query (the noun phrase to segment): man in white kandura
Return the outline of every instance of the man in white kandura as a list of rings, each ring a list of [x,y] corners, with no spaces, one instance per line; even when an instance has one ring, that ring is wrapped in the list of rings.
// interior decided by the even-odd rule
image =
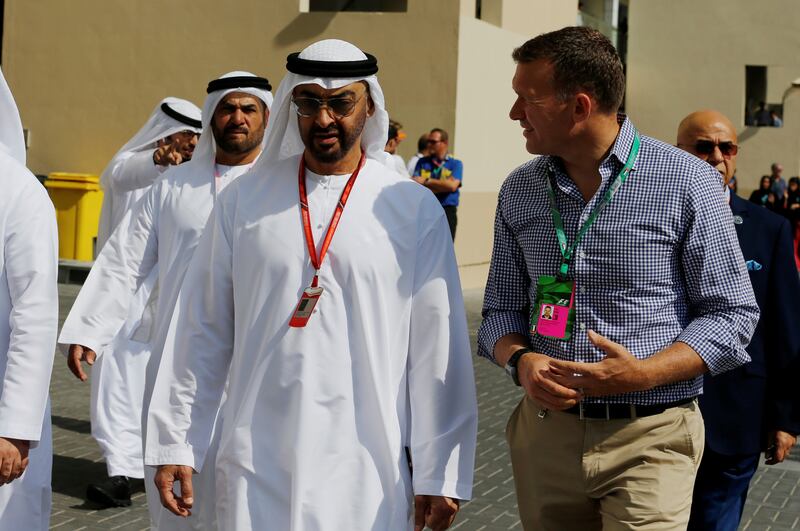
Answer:
[[[50,412],[48,396],[58,322],[57,265],[57,231],[53,206],[45,190],[25,165],[26,156],[20,117],[8,86],[0,72],[0,223],[0,531],[40,531],[48,529],[51,504],[52,445]]]
[[[156,179],[170,167],[190,160],[192,156],[202,129],[201,110],[190,101],[168,96],[158,103],[143,126],[114,156],[101,175],[100,182],[104,192],[103,202],[98,230],[97,253],[125,215],[146,192]]]
[[[345,41],[324,40],[288,57],[288,74],[280,85],[264,155],[249,173],[228,189],[217,204],[185,278],[165,348],[165,362],[171,355],[172,367],[162,366],[149,413],[146,463],[160,465],[156,478],[164,505],[180,516],[202,508],[193,493],[192,470],[217,470],[217,513],[220,529],[302,531],[445,529],[452,523],[460,501],[471,497],[477,420],[476,398],[464,309],[453,246],[444,213],[432,193],[389,169],[384,150],[389,125],[375,59]],[[216,459],[207,452],[227,377],[221,439]]]
[[[146,414],[161,355],[161,350],[182,279],[215,201],[223,188],[249,169],[260,154],[272,99],[268,80],[246,72],[232,72],[208,83],[208,94],[203,109],[203,135],[200,139],[191,161],[171,169],[152,185],[149,191],[120,224],[102,250],[63,327],[62,337],[79,338],[73,347],[84,361],[112,340],[126,321],[128,303],[153,270],[157,270],[158,293],[150,360],[146,371],[143,410]],[[152,524],[158,530],[191,528],[206,531],[215,527],[213,510],[197,513],[193,519],[176,518],[161,507],[152,479],[154,470],[145,467],[145,481]],[[198,499],[206,494],[213,500],[214,477],[209,473],[199,477]]]
[[[103,351],[97,351],[98,356],[93,366],[90,407],[92,435],[100,447],[106,462],[109,477],[105,482],[88,485],[86,497],[93,502],[107,507],[131,505],[131,478],[143,478],[142,408],[146,367],[150,356],[150,341],[155,309],[155,285],[158,272],[154,269],[130,301],[127,319],[117,335]],[[104,197],[97,242],[98,252],[125,215],[165,170],[172,166],[190,160],[201,130],[201,110],[189,101],[170,97],[159,102],[144,125],[117,153],[101,175]],[[68,366],[78,379],[85,381],[87,377],[80,364],[81,350],[75,345],[68,356]],[[67,345],[80,342],[83,338],[62,333],[58,342]]]

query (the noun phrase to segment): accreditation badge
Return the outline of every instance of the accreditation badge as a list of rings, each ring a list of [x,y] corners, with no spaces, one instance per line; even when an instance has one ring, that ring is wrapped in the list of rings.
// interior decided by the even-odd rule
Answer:
[[[570,340],[575,318],[574,296],[575,284],[574,280],[558,280],[555,276],[542,276],[538,278],[534,311],[531,317],[531,334],[566,341]]]
[[[323,292],[323,288],[319,287],[309,287],[304,290],[300,300],[290,320],[289,325],[291,327],[305,327],[320,297]]]

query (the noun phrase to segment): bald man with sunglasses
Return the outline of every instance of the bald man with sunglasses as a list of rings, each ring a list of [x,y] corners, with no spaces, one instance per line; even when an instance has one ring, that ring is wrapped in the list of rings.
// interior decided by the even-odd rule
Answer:
[[[706,446],[695,484],[689,530],[737,530],[750,482],[758,464],[760,452],[764,450],[767,466],[779,463],[788,456],[800,430],[800,404],[793,379],[799,365],[800,331],[796,325],[800,320],[800,282],[795,268],[790,226],[784,218],[739,197],[727,187],[735,171],[738,149],[735,128],[727,117],[716,111],[697,111],[687,116],[678,127],[677,146],[714,166],[723,177],[725,200],[731,207],[736,232],[762,316],[747,350],[752,360],[749,364],[713,377],[706,375],[700,404],[706,428]]]

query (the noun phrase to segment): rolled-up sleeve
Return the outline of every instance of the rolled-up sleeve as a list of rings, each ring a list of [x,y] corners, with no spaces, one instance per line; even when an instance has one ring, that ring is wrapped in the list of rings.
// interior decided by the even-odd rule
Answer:
[[[701,170],[688,188],[684,203],[685,231],[681,255],[691,320],[677,339],[693,348],[703,360],[713,376],[749,362],[750,358],[745,350],[753,334],[759,318],[759,311],[735,232],[731,211],[721,196],[719,176],[709,165],[708,170]]]
[[[514,333],[528,336],[528,322],[530,310],[529,292],[530,282],[523,251],[505,218],[503,210],[504,188],[499,192],[495,221],[493,250],[482,311],[483,321],[478,332],[478,355],[494,361],[494,347],[498,340],[504,336]]]

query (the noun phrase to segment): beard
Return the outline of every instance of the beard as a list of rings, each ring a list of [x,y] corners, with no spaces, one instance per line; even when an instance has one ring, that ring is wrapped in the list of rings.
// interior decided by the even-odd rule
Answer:
[[[183,161],[185,162],[191,160],[191,159],[193,155],[194,148],[192,147],[185,147],[179,150]]]
[[[220,130],[212,122],[211,127],[217,146],[223,151],[233,154],[240,154],[250,152],[261,144],[264,136],[264,129],[249,130],[238,126],[232,125]],[[238,132],[246,133],[243,137],[230,135]]]
[[[328,128],[321,128],[313,124],[306,134],[304,139],[304,143],[315,160],[324,163],[334,163],[343,159],[352,149],[359,140],[364,128],[367,117],[365,113],[360,113],[354,124],[349,127],[342,127],[341,124],[332,123]],[[327,136],[335,136],[338,142],[332,146],[320,146],[315,141],[318,135]]]

